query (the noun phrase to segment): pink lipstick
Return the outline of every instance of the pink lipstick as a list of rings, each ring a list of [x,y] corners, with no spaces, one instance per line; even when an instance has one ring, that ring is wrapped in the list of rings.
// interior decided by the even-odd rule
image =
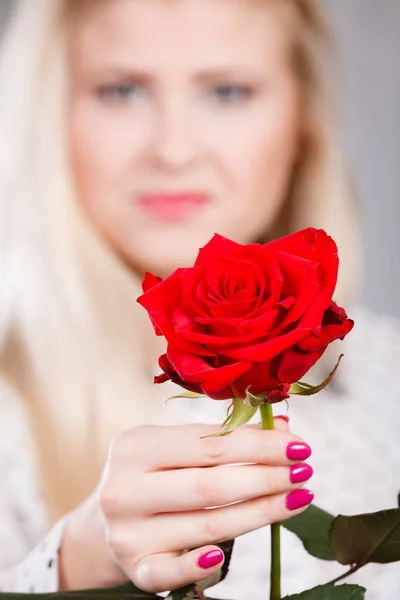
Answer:
[[[164,193],[144,194],[139,196],[139,204],[143,211],[152,216],[158,219],[168,221],[183,221],[189,219],[194,216],[208,203],[208,196],[202,193],[186,192],[184,193]]]

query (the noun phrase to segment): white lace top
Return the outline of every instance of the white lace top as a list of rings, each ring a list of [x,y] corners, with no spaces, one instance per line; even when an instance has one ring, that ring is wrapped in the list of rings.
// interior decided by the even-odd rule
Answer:
[[[344,377],[344,393],[325,391],[311,398],[291,398],[289,411],[291,428],[312,446],[313,454],[309,462],[313,465],[315,473],[309,485],[315,494],[315,504],[335,514],[353,514],[395,507],[400,489],[400,325],[392,318],[373,315],[360,308],[355,314],[356,326],[344,344],[345,358],[340,368]],[[49,533],[46,511],[41,495],[34,450],[26,418],[21,406],[4,391],[0,396],[0,591],[37,592],[57,591],[57,554],[64,523],[60,521]],[[269,532],[266,528],[237,539],[228,578],[213,590],[212,596],[232,600],[261,600],[268,596]],[[346,567],[316,559],[308,555],[296,537],[282,529],[283,594],[295,593],[328,581],[345,571]],[[368,589],[367,600],[400,600],[400,562],[389,565],[369,565],[348,579],[349,583],[359,583]],[[225,408],[220,403],[201,400],[189,404],[187,421],[219,422]],[[278,413],[286,410],[283,403],[275,408]]]

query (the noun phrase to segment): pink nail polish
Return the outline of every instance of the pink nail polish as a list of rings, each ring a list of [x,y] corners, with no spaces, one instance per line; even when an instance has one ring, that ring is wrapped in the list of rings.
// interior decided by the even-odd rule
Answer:
[[[305,460],[310,457],[311,453],[312,453],[311,449],[309,445],[303,442],[290,442],[287,447],[287,458],[291,460],[298,460],[300,461]]]
[[[304,489],[300,489],[289,493],[286,498],[286,505],[289,510],[295,510],[306,506],[312,502],[314,495],[310,490]]]
[[[290,481],[293,483],[299,483],[304,482],[311,478],[313,474],[313,470],[311,466],[305,463],[301,463],[299,464],[295,464],[290,467]]]
[[[208,569],[222,562],[224,558],[224,553],[220,550],[215,549],[208,552],[200,556],[197,562],[198,566],[203,569]]]

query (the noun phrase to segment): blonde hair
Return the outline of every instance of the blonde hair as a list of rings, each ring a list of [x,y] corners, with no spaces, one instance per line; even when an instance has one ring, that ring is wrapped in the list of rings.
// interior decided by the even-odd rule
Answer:
[[[25,403],[32,421],[50,513],[54,519],[68,511],[92,491],[98,480],[111,437],[127,426],[147,422],[167,422],[172,417],[164,408],[165,391],[152,386],[151,344],[156,342],[143,311],[135,302],[140,290],[139,281],[105,246],[79,212],[68,164],[65,129],[67,96],[64,24],[61,9],[72,0],[22,0],[5,35],[0,64],[0,299],[0,372],[3,379],[16,390]],[[347,305],[354,288],[357,246],[357,232],[354,208],[336,134],[337,126],[325,73],[330,71],[330,47],[328,31],[317,2],[310,0],[279,1],[294,35],[293,58],[304,103],[304,123],[301,154],[284,209],[269,238],[312,225],[325,228],[338,243],[342,264],[336,299]]]

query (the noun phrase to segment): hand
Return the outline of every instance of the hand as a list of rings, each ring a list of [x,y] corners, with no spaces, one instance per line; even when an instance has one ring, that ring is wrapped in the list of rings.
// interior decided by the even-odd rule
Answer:
[[[284,419],[275,418],[276,431],[265,431],[253,426],[242,426],[231,435],[224,437],[201,437],[220,430],[217,426],[197,425],[170,427],[138,427],[125,432],[116,438],[112,444],[102,480],[96,493],[71,515],[64,538],[60,556],[61,585],[65,589],[78,589],[109,586],[130,580],[141,589],[157,592],[173,589],[206,578],[221,567],[224,558],[214,543],[234,538],[274,522],[282,521],[305,510],[313,495],[305,490],[293,494],[312,474],[312,468],[300,463],[310,454],[309,448],[301,439],[290,433]],[[209,552],[219,563],[209,567]]]

